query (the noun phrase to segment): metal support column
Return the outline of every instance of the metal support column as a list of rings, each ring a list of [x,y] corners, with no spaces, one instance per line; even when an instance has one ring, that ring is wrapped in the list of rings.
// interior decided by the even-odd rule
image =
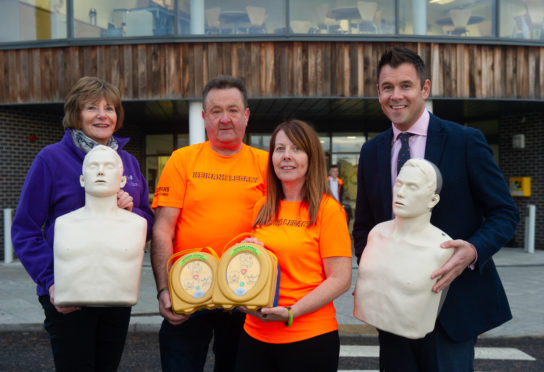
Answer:
[[[11,237],[11,231],[12,219],[13,209],[9,208],[5,208],[3,211],[4,223],[4,263],[13,263],[13,249]]]
[[[534,253],[535,233],[536,211],[536,206],[531,204],[527,205],[527,214],[525,218],[525,244],[524,248],[526,252],[533,254]]]

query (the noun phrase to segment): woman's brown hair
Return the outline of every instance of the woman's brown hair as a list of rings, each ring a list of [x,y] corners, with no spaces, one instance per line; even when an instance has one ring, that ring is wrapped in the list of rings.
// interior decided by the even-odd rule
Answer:
[[[306,122],[300,120],[292,119],[283,122],[277,126],[272,135],[270,140],[267,175],[266,186],[267,184],[266,200],[258,214],[253,226],[267,224],[278,215],[279,203],[285,197],[280,179],[275,175],[272,159],[274,151],[277,134],[282,130],[286,134],[290,141],[304,151],[308,157],[308,166],[302,191],[302,200],[308,207],[311,222],[310,225],[315,224],[322,197],[324,193],[331,195],[327,180],[327,173],[325,155],[317,134]]]
[[[116,131],[122,127],[124,119],[124,110],[121,103],[120,92],[114,85],[99,78],[87,76],[79,79],[72,87],[66,97],[64,107],[65,114],[63,120],[63,125],[64,129],[72,128],[73,129],[81,129],[80,114],[82,109],[86,103],[99,101],[103,98],[110,104],[114,105],[117,116]]]

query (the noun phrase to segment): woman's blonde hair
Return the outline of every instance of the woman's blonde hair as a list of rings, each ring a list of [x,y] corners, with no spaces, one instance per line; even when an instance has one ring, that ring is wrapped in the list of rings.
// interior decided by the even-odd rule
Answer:
[[[117,120],[115,130],[116,131],[122,127],[124,119],[124,110],[121,103],[120,93],[117,87],[99,78],[87,76],[79,79],[72,87],[66,97],[64,107],[65,114],[63,120],[63,125],[64,129],[72,128],[73,129],[81,129],[80,113],[86,103],[99,101],[103,98],[110,104],[114,105],[117,116]]]
[[[325,155],[317,134],[306,122],[300,120],[292,119],[283,122],[277,126],[272,135],[270,140],[267,175],[266,186],[267,184],[266,200],[257,216],[253,226],[267,224],[278,215],[279,205],[280,200],[285,198],[281,181],[274,172],[274,167],[272,159],[274,151],[277,134],[282,130],[286,134],[290,141],[304,151],[308,157],[308,165],[304,185],[302,189],[302,200],[308,207],[311,222],[310,225],[315,224],[322,197],[324,193],[331,195],[327,180],[327,173]]]

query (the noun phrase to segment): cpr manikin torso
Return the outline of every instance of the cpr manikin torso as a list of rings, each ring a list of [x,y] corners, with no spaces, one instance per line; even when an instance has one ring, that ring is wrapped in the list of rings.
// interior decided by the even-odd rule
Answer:
[[[411,159],[402,168],[397,178],[393,191],[393,208],[395,219],[376,225],[369,234],[367,244],[361,257],[355,291],[354,316],[359,319],[379,329],[405,337],[414,339],[421,338],[432,331],[446,292],[438,293],[431,292],[436,280],[431,280],[431,274],[445,263],[452,255],[452,250],[440,248],[441,243],[451,239],[447,234],[430,224],[431,210],[439,201],[439,196],[435,194],[437,179],[441,179],[431,163],[422,159]]]
[[[147,220],[117,206],[117,193],[126,182],[123,172],[122,161],[115,151],[105,146],[97,146],[88,153],[83,164],[83,174],[80,179],[81,184],[85,189],[85,206],[72,212],[57,218],[55,225],[54,254],[55,288],[55,305],[124,306],[134,305],[137,301],[146,235]]]

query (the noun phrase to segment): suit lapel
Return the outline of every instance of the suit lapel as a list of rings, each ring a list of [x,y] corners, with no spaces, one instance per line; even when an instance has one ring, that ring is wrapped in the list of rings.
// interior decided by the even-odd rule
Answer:
[[[425,153],[425,159],[426,159],[432,162],[436,165],[439,166],[444,146],[446,139],[446,134],[442,130],[442,125],[441,120],[437,117],[431,114],[429,124],[427,135],[427,139]]]
[[[389,186],[381,188],[381,204],[384,208],[384,214],[387,220],[391,219],[392,213],[392,191],[391,187],[392,182],[391,177],[391,147],[393,132],[390,127],[386,135],[381,137],[381,140],[377,148],[379,149],[377,159],[378,162],[377,169],[381,169],[388,170],[385,172],[379,172],[380,178],[377,184],[384,185],[389,185]],[[387,151],[382,151],[383,147]]]

